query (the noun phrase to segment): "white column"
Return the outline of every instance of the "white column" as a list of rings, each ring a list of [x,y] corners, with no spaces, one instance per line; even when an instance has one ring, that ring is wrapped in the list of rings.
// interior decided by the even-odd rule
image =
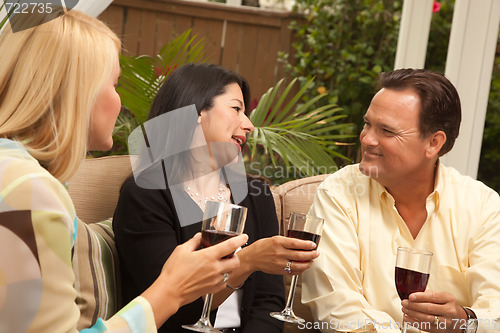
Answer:
[[[478,169],[487,104],[491,83],[491,79],[500,21],[500,0],[481,0],[479,4],[478,0],[456,0],[446,64],[445,74],[456,87],[461,97],[462,111],[462,121],[459,136],[453,149],[441,159],[443,164],[454,167],[463,174],[476,178]]]
[[[85,13],[91,16],[96,17],[98,16],[111,4],[112,0],[79,0],[77,4],[75,5],[73,9],[75,9]],[[70,0],[73,1],[75,0]]]
[[[405,0],[403,4],[401,21],[400,26],[394,69],[405,68],[424,68],[428,40],[432,16],[433,0]]]

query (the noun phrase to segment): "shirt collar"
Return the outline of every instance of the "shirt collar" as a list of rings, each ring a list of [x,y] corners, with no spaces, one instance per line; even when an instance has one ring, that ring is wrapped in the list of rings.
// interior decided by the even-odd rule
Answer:
[[[443,181],[444,173],[443,175],[444,169],[441,165],[439,159],[436,163],[435,172],[434,187],[434,191],[427,197],[427,201],[430,200],[434,200],[436,211],[439,207],[440,197],[444,186]],[[391,194],[387,190],[386,188],[379,183],[373,179],[371,179],[375,186],[375,190],[378,194],[379,200],[389,200],[393,206],[395,201]]]
[[[435,170],[434,191],[429,195],[428,199],[434,199],[436,212],[439,209],[440,199],[442,192],[443,194],[444,185],[443,181],[444,177],[444,167],[440,165],[440,161],[439,158],[436,164]]]

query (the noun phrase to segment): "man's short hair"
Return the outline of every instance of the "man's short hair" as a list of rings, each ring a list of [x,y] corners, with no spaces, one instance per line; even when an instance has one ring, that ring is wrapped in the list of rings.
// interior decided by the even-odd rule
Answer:
[[[460,98],[455,87],[444,75],[423,69],[400,69],[389,72],[382,73],[379,78],[379,89],[404,90],[409,88],[414,89],[420,98],[421,106],[419,128],[422,138],[441,130],[446,134],[446,141],[439,153],[440,157],[451,150],[459,133],[461,118],[461,107]]]

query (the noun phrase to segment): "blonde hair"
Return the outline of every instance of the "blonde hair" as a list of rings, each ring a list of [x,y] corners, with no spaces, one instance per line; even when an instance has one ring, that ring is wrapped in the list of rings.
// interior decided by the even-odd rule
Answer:
[[[97,97],[105,82],[111,77],[121,46],[120,40],[106,25],[97,19],[73,10],[65,13],[61,9],[50,13],[54,18],[45,23],[36,25],[36,17],[28,18],[32,27],[14,33],[9,25],[0,36],[0,117],[0,137],[12,139],[23,143],[31,154],[57,178],[62,181],[68,180],[76,171],[87,152],[89,129],[89,119]]]

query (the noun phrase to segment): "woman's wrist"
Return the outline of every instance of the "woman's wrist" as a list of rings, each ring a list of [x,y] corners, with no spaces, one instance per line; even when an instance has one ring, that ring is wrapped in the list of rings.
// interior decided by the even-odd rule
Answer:
[[[172,284],[167,281],[158,281],[161,279],[161,275],[150,287],[143,292],[141,296],[147,300],[151,306],[154,315],[157,328],[161,327],[167,319],[177,312],[182,305],[182,301],[178,292],[175,288],[172,288]]]
[[[241,266],[245,272],[249,275],[254,272],[262,270],[262,266],[261,268],[260,265],[262,261],[262,256],[261,258],[258,250],[257,252],[259,240],[253,243],[242,248],[238,253],[238,254],[240,257]],[[240,256],[241,252],[242,256]]]
[[[226,287],[234,291],[241,289],[243,287],[244,283],[236,287],[231,287],[233,286],[229,285],[229,283],[226,283]]]
[[[256,260],[254,260],[254,251],[252,251],[252,245],[244,247],[239,251],[238,250],[237,255],[240,261],[240,267],[232,273],[228,282],[232,286],[238,286],[242,285],[245,281],[254,271],[258,270],[258,267],[256,265]]]

